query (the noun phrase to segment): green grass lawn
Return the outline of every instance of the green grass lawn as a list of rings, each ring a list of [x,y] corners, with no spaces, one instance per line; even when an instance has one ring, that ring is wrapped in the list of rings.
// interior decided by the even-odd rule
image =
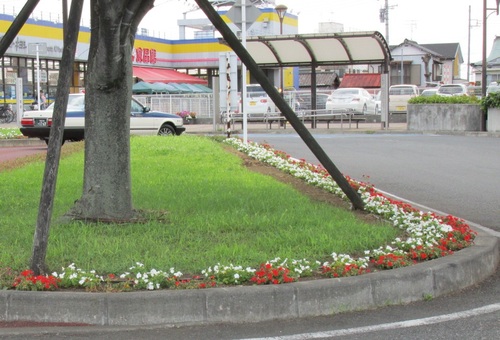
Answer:
[[[340,253],[361,254],[365,249],[374,249],[393,240],[401,232],[384,224],[371,224],[361,221],[350,211],[314,201],[292,187],[267,176],[247,170],[240,157],[225,150],[223,145],[211,138],[184,135],[176,138],[148,137],[133,137],[131,141],[133,201],[136,209],[165,212],[165,220],[154,220],[141,224],[123,224],[119,225],[74,223],[62,224],[59,219],[81,195],[83,174],[83,145],[79,151],[63,157],[59,171],[56,196],[47,254],[47,263],[51,270],[58,270],[72,263],[84,270],[95,270],[99,273],[123,273],[138,261],[147,267],[167,271],[172,267],[185,273],[196,273],[218,263],[257,267],[261,263],[277,257],[326,261],[332,252]],[[9,267],[19,271],[28,268],[37,216],[44,165],[44,161],[34,161],[15,169],[3,171],[0,177],[0,212],[0,268]]]

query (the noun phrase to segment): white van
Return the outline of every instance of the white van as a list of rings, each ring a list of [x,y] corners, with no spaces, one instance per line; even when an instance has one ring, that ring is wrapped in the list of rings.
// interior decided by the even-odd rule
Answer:
[[[407,105],[409,100],[419,95],[419,90],[416,85],[408,84],[403,84],[397,85],[390,86],[389,91],[389,113],[407,113]]]

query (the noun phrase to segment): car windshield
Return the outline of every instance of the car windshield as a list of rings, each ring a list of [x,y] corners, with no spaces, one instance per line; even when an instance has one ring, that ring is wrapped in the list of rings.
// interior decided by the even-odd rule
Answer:
[[[85,105],[85,98],[83,94],[81,95],[76,94],[78,95],[69,95],[68,100],[67,111],[84,111]],[[55,101],[48,106],[46,110],[51,111],[55,110],[54,109]]]
[[[441,93],[447,94],[451,94],[462,93],[463,91],[461,87],[459,86],[444,86],[437,90]]]
[[[144,113],[144,106],[134,99],[132,99],[131,106],[131,113],[140,113],[140,114]]]
[[[391,88],[389,92],[390,95],[411,95],[415,93],[411,87],[398,87],[396,88]]]

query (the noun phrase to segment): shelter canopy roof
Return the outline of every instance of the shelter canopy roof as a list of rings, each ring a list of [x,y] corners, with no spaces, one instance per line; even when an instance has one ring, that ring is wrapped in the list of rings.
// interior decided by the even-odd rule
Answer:
[[[307,34],[249,37],[246,41],[246,49],[260,67],[305,66],[371,64],[385,64],[391,60],[390,50],[383,36],[377,31],[364,32],[339,33],[327,34]]]

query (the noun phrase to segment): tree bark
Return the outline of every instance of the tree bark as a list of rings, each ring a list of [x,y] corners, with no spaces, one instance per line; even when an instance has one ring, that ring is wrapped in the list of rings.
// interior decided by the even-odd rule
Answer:
[[[132,91],[132,51],[138,26],[143,17],[153,6],[154,0],[135,1],[131,0],[91,0],[91,35],[85,92],[85,150],[84,179],[82,196],[75,204],[69,214],[75,219],[110,221],[131,219],[134,215],[131,191],[130,156],[130,110]]]

